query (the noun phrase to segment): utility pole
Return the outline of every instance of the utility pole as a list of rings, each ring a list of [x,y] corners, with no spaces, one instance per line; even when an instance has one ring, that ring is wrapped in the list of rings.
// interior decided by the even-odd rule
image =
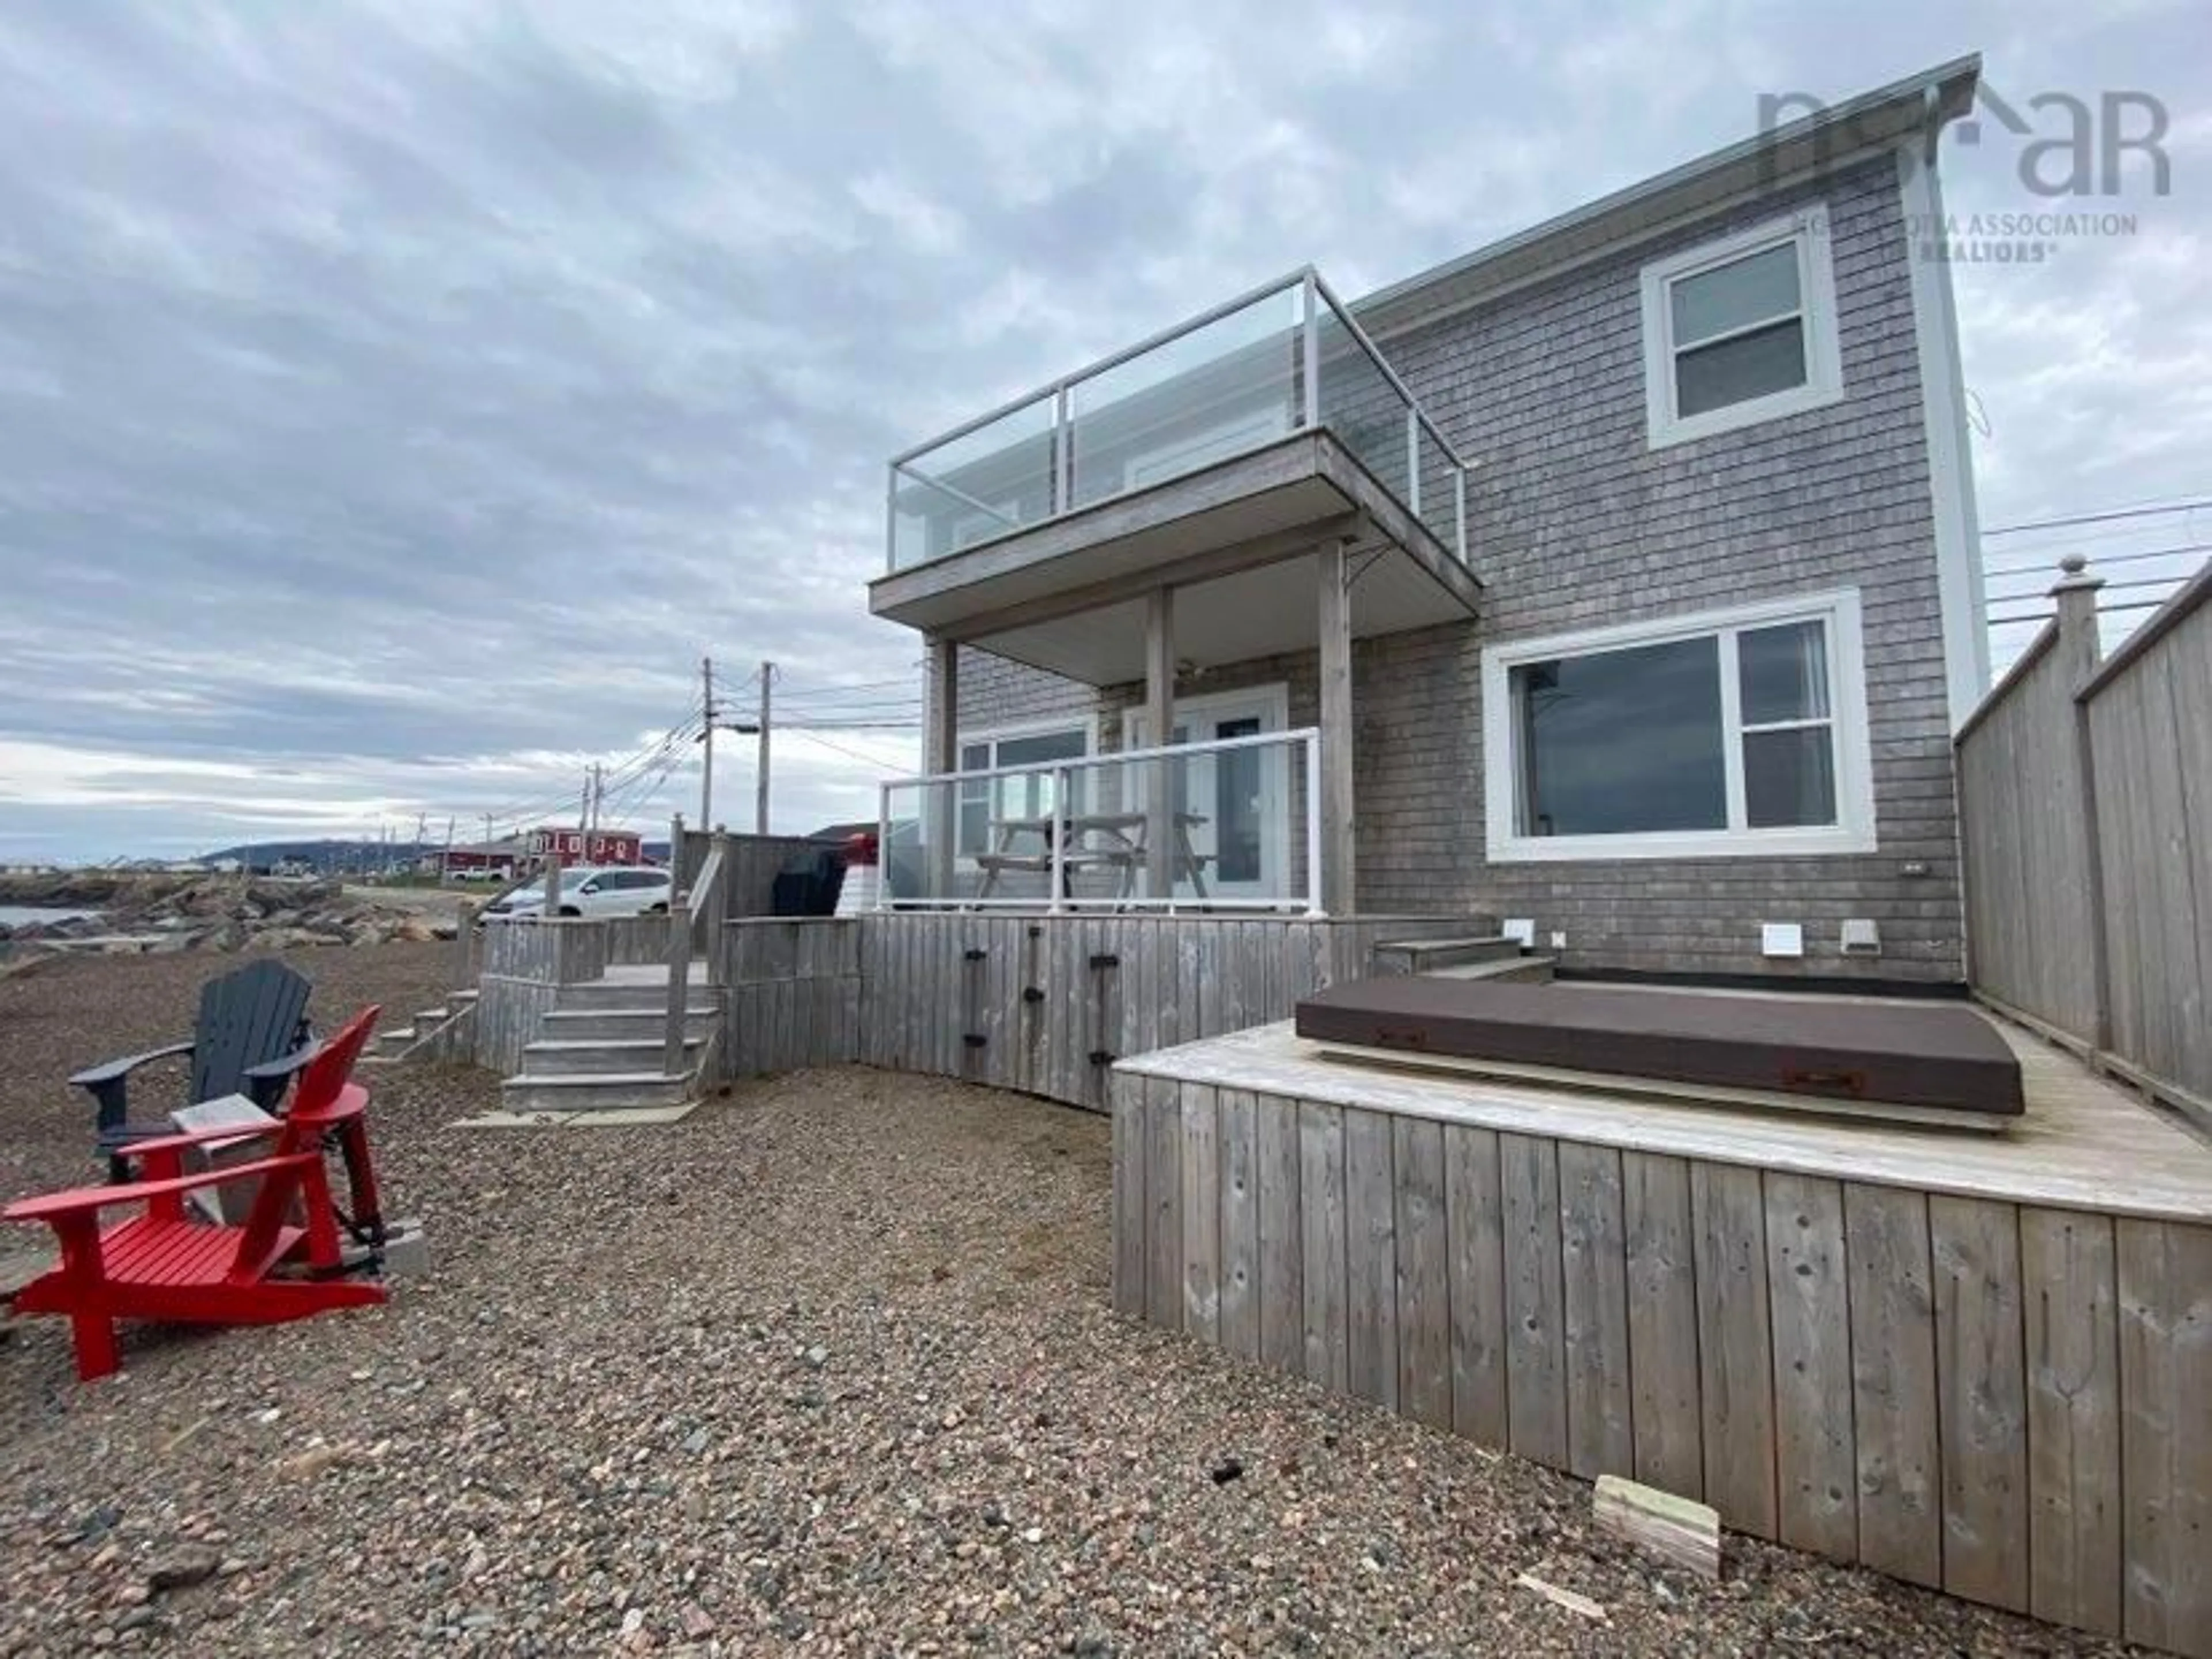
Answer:
[[[713,663],[710,656],[702,659],[702,759],[699,822],[703,830],[711,829],[714,725],[716,720],[714,692]]]
[[[770,792],[770,736],[772,685],[776,671],[775,663],[764,659],[761,665],[757,730],[757,834],[764,836],[769,833]]]
[[[489,811],[483,815],[484,829],[484,843],[488,850],[494,839],[494,815]]]

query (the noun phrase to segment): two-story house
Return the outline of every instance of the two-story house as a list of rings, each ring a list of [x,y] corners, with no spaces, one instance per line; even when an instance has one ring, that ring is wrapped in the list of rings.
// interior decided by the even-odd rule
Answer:
[[[1571,969],[1955,981],[1963,976],[1951,737],[1988,680],[1974,505],[1949,273],[1933,251],[1938,136],[1972,101],[1978,62],[1963,59],[1708,155],[1346,305],[1310,269],[1243,295],[900,457],[890,472],[890,571],[871,585],[872,610],[926,635],[929,781],[887,793],[889,896],[901,907],[1505,918]]]

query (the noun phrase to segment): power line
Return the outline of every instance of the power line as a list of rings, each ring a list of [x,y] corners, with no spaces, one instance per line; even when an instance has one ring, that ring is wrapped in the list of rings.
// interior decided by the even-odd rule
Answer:
[[[878,757],[866,755],[829,739],[811,728],[786,726],[778,728],[807,737],[817,744],[872,768],[882,769],[885,763]]]
[[[1982,531],[1984,538],[2051,529],[2065,528],[2212,508],[2212,501],[2197,501],[2162,506],[2150,505],[2035,521],[2031,521]]]
[[[2090,560],[2092,565],[2099,567],[2183,556],[2212,551],[2212,543],[2186,544],[2168,548],[2098,555]],[[2034,576],[2057,568],[2055,564],[2039,563],[2000,568],[1985,566],[1985,574],[1992,577]]]
[[[2124,613],[2159,609],[2166,602],[2158,599],[2127,601],[2110,605],[2100,605],[2097,613],[2100,617]],[[1992,617],[1990,621],[1992,627],[2039,621],[2048,620],[2053,613],[2047,611],[2035,611],[2008,617]]]

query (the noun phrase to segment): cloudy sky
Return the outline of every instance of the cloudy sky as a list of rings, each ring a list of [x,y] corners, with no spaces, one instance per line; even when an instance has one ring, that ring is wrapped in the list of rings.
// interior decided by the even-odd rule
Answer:
[[[2002,94],[2148,90],[2172,112],[2170,197],[2127,175],[2135,234],[2068,238],[2042,264],[1958,271],[1985,526],[2212,495],[2212,334],[2203,276],[2212,240],[2212,68],[2201,3],[1863,3],[1832,10],[1675,0],[1617,6],[1150,0],[644,0],[202,5],[175,0],[9,0],[0,22],[0,860],[191,851],[246,836],[480,826],[570,793],[588,761],[657,757],[616,804],[646,822],[697,804],[688,745],[664,782],[653,744],[692,705],[703,651],[741,677],[773,657],[790,708],[872,726],[907,715],[916,643],[866,617],[862,584],[881,562],[884,458],[973,412],[1309,258],[1347,295],[1379,286],[1753,131],[1762,90],[1844,96],[1974,49]],[[785,830],[872,811],[872,763],[910,764],[910,732],[833,728],[778,743],[775,820]],[[2212,513],[1990,539],[1995,565],[2042,564],[2064,540],[2112,552],[2212,542]],[[1985,121],[1984,142],[1946,158],[1954,210],[2037,208],[2016,173],[2021,141]],[[748,742],[729,740],[722,817],[749,813]]]

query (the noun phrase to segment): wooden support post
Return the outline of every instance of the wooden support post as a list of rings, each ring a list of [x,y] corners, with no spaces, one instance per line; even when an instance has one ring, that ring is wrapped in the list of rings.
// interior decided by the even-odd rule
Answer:
[[[695,886],[690,897],[694,916],[703,911],[707,922],[705,961],[708,984],[720,985],[720,941],[722,928],[728,917],[732,858],[726,830],[717,828],[710,837],[708,861],[714,875],[711,883],[702,887]]]
[[[691,950],[691,915],[689,892],[672,893],[668,921],[669,927],[666,957],[668,982],[662,1075],[671,1077],[684,1075]]]
[[[933,776],[958,770],[958,643],[934,635],[927,640],[923,772]],[[951,896],[957,823],[955,786],[929,785],[921,808],[927,877],[922,897],[941,899]]]
[[[550,921],[557,918],[560,908],[562,867],[562,857],[557,850],[549,854],[544,872],[544,901],[540,918]]]
[[[457,908],[453,987],[456,990],[471,988],[476,982],[473,958],[477,908],[471,902],[464,899]]]
[[[1146,645],[1146,706],[1147,731],[1152,746],[1166,747],[1173,739],[1175,662],[1172,589],[1164,586],[1153,589],[1148,596]],[[1174,888],[1173,852],[1176,844],[1176,770],[1171,763],[1152,762],[1144,791],[1146,805],[1146,897],[1172,897]]]
[[[2094,1049],[2103,1051],[2112,1045],[2110,953],[2098,812],[2098,787],[2092,743],[2089,704],[2077,701],[2073,707],[2073,732],[2081,796],[2074,809],[2080,816],[2085,867],[2081,873],[2089,901],[2089,936],[2094,1003],[2092,1030],[2086,1034]],[[2081,555],[2068,555],[2061,561],[2062,579],[2051,592],[2055,602],[2058,637],[2057,651],[2066,669],[2065,684],[2078,693],[2095,676],[2102,659],[2097,608],[2102,579],[2088,574]]]
[[[1324,908],[1330,915],[1348,915],[1355,908],[1356,884],[1353,786],[1353,725],[1348,541],[1326,543],[1317,553],[1320,764],[1322,799],[1317,805],[1322,863],[1321,890]]]

